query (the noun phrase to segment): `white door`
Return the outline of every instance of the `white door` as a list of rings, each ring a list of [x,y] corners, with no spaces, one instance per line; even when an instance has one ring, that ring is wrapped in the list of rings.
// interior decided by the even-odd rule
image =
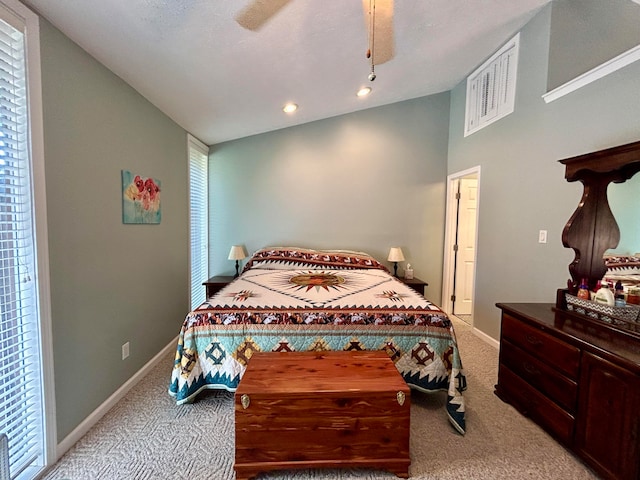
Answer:
[[[459,183],[459,194],[457,232],[457,246],[455,268],[454,315],[472,315],[473,300],[475,263],[476,217],[477,201],[477,178],[460,178]]]

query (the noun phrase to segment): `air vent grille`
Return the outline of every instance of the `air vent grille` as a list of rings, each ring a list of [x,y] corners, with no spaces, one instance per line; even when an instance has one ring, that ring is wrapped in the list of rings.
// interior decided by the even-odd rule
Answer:
[[[481,66],[468,77],[467,84],[465,127],[465,137],[509,114],[514,111],[519,47],[519,34],[517,34]]]

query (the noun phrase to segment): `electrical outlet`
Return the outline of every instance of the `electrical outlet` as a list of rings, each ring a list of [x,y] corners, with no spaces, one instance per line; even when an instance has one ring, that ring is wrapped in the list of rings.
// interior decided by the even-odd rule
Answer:
[[[539,243],[547,243],[547,231],[545,230],[540,230],[539,233]]]
[[[129,357],[129,354],[130,346],[129,342],[126,342],[126,343],[122,345],[122,360],[124,360]]]

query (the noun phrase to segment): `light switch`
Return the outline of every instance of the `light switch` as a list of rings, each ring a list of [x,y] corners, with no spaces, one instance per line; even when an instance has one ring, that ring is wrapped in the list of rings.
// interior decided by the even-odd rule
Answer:
[[[545,230],[540,230],[539,233],[539,243],[547,243],[547,231]]]

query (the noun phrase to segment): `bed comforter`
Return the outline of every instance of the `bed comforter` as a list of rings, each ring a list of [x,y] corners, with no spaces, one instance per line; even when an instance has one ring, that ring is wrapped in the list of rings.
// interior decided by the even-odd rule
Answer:
[[[426,392],[447,391],[446,412],[453,426],[461,433],[465,433],[465,407],[462,393],[467,387],[452,322],[441,309],[388,273],[385,267],[366,254],[335,252],[327,253],[297,249],[266,249],[255,253],[239,277],[186,316],[180,332],[169,390],[179,404],[192,402],[203,389],[235,390],[252,355],[255,351],[386,350],[409,387]]]

